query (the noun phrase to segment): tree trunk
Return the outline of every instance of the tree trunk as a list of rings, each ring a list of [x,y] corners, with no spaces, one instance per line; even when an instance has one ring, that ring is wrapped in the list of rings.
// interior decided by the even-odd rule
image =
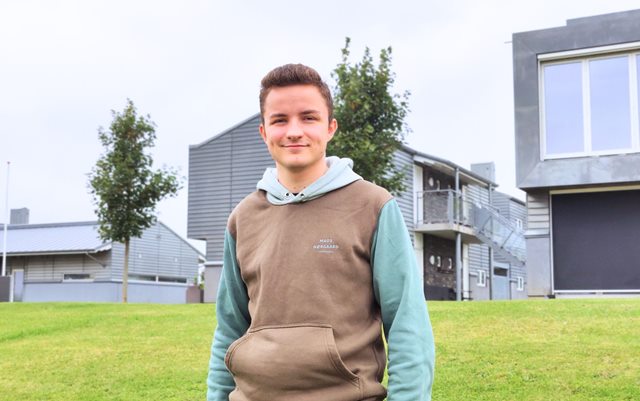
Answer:
[[[128,238],[125,242],[125,254],[124,267],[122,279],[122,289],[123,303],[127,303],[128,278],[129,253],[130,249],[130,242]]]

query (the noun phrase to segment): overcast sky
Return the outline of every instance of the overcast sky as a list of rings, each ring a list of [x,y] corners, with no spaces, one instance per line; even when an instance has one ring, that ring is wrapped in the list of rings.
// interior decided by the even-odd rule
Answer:
[[[347,36],[352,39],[352,61],[359,61],[366,45],[376,57],[381,48],[393,47],[392,69],[396,74],[396,92],[409,91],[411,112],[407,120],[412,131],[405,140],[410,147],[469,167],[470,163],[495,161],[499,189],[522,199],[525,194],[516,188],[515,179],[511,33],[561,26],[569,19],[640,8],[638,0],[532,0],[367,1],[327,0],[322,2],[280,1],[157,1],[116,0],[102,1],[0,0],[0,222],[5,221],[6,162],[11,160],[9,202],[11,208],[29,207],[32,223],[79,221],[96,219],[87,186],[87,175],[102,151],[97,134],[98,126],[109,127],[112,110],[122,110],[128,97],[157,124],[156,165],[179,167],[183,176],[188,176],[188,146],[201,142],[259,111],[257,97],[261,77],[275,66],[298,61],[314,67],[333,85],[330,74],[340,60],[340,51]],[[180,234],[186,237],[187,183],[178,197],[159,204],[159,218]]]

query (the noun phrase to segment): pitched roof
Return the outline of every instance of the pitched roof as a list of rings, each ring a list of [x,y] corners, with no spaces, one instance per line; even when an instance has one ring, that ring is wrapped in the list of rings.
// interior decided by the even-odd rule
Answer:
[[[14,256],[25,255],[36,255],[94,253],[109,250],[112,246],[112,242],[99,239],[97,221],[81,222],[14,225],[8,225],[7,246],[7,254]],[[164,223],[157,220],[157,224],[165,228],[192,249],[204,260],[205,255]],[[3,252],[4,225],[0,223],[0,253]]]
[[[7,226],[7,253],[14,256],[25,254],[62,254],[85,253],[94,253],[111,249],[111,242],[105,242],[99,238],[97,228],[97,221],[86,222],[42,224],[12,225]],[[4,234],[4,227],[0,224],[0,252],[3,252]]]

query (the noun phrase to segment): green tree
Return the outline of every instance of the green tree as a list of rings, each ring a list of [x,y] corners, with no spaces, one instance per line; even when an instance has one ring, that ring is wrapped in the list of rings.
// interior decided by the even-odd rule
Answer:
[[[391,70],[391,47],[381,50],[377,69],[374,64],[368,47],[361,61],[351,66],[349,59],[349,49],[350,39],[346,37],[345,46],[342,50],[342,59],[331,75],[337,81],[334,93],[334,113],[338,123],[338,130],[327,149],[328,154],[351,158],[354,162],[354,170],[364,178],[385,188],[393,194],[397,194],[406,188],[403,181],[405,173],[393,164],[393,154],[400,147],[408,128],[403,120],[409,111],[408,98],[410,94],[407,90],[402,94],[390,94],[396,76]]]
[[[130,239],[138,237],[156,221],[155,207],[158,202],[166,197],[175,196],[182,185],[175,171],[170,169],[152,170],[153,159],[149,153],[155,142],[155,124],[150,120],[150,116],[138,116],[132,100],[127,100],[127,105],[122,113],[112,112],[113,118],[109,130],[99,129],[99,138],[104,148],[104,153],[97,162],[89,175],[89,185],[99,223],[99,235],[104,240],[125,243],[125,255],[122,292],[123,302],[127,303],[127,292]]]

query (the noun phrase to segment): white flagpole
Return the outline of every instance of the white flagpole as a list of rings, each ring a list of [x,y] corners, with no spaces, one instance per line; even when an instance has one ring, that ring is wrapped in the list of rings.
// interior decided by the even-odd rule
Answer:
[[[7,232],[9,221],[9,177],[10,161],[7,161],[7,172],[5,202],[5,216],[3,242],[3,246],[2,269],[2,276],[6,276],[6,267],[7,245]]]

